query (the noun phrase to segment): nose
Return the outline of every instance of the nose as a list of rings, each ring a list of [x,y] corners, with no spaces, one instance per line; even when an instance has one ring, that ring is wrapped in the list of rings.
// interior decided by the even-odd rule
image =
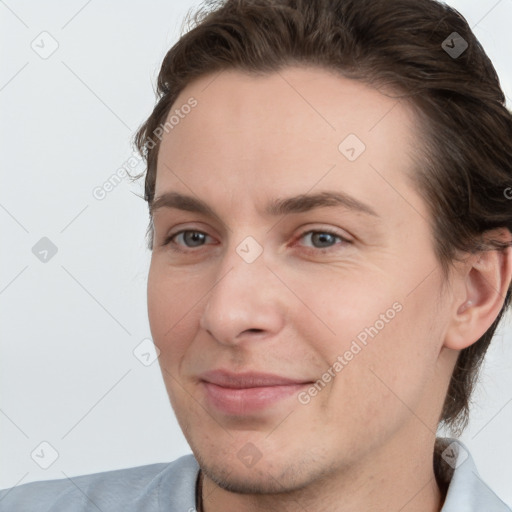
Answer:
[[[267,267],[264,261],[263,255],[257,260],[251,263],[246,263],[236,254],[223,265],[224,271],[209,293],[200,320],[200,327],[209,333],[217,342],[227,345],[236,345],[248,340],[262,339],[269,338],[277,334],[283,327],[285,320],[285,309],[283,287]]]

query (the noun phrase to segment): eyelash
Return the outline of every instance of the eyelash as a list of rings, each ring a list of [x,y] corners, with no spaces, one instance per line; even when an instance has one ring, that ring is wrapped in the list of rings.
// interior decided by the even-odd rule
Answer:
[[[181,234],[190,232],[195,233],[199,233],[209,237],[209,235],[199,230],[189,229],[185,230],[182,230],[166,237],[161,245],[164,246],[170,245],[172,251],[184,253],[197,252],[192,248],[181,249],[179,244],[177,244],[172,240]],[[340,240],[343,245],[352,243],[350,241],[332,229],[326,228],[327,229],[307,230],[302,233],[295,238],[294,242],[303,239],[306,235],[313,234],[328,234]],[[329,252],[335,248],[340,243],[337,243],[331,246],[322,248],[308,247],[304,247],[305,250],[317,252]],[[201,248],[205,246],[197,246]]]

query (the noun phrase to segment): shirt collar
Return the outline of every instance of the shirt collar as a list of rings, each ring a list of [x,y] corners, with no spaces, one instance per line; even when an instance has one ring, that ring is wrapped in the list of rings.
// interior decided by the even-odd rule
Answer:
[[[436,448],[434,460],[434,467],[437,480],[447,485],[447,494],[441,512],[479,512],[483,511],[502,512],[512,512],[510,508],[499,498],[481,478],[467,447],[461,441],[451,438],[437,438],[436,443]]]

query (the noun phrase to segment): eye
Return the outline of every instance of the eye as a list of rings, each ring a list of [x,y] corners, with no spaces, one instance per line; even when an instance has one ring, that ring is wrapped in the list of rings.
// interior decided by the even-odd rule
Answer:
[[[183,246],[187,248],[191,248],[203,246],[207,241],[210,237],[207,234],[200,231],[192,230],[184,230],[169,236],[164,242],[163,245],[171,244],[172,243],[176,245]]]
[[[298,240],[302,240],[305,247],[312,249],[329,249],[339,244],[351,243],[347,239],[335,232],[323,229],[325,230],[312,230],[305,232],[298,237]],[[191,249],[203,246],[213,242],[213,238],[203,232],[196,230],[182,230],[167,237],[164,241],[162,245],[175,245],[174,250],[180,251],[180,247],[187,249]]]
[[[334,232],[327,230],[322,230],[312,231],[314,230],[303,233],[298,239],[306,241],[306,247],[310,247],[317,249],[328,249],[340,243],[344,242],[348,243],[350,242],[340,235]]]

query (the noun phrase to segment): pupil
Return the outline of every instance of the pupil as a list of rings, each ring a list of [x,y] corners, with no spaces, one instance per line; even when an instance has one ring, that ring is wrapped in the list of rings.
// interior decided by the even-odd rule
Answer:
[[[196,232],[191,231],[187,232],[186,232],[184,237],[187,245],[192,246],[197,246],[201,245],[204,241],[204,235],[205,234]]]
[[[318,247],[326,247],[332,245],[334,242],[334,236],[328,233],[314,233],[312,236],[313,245],[317,246]]]

